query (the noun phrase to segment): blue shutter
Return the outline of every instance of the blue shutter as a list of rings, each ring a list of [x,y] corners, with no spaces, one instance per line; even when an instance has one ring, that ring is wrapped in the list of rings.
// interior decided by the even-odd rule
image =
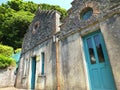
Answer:
[[[45,57],[44,53],[41,53],[42,57],[42,70],[41,74],[44,75],[44,61]]]

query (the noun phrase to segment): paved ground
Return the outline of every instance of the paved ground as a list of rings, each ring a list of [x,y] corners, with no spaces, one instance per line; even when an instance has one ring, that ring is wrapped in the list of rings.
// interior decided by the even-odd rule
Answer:
[[[24,89],[18,89],[14,87],[6,87],[4,88],[0,88],[0,90],[26,90]]]

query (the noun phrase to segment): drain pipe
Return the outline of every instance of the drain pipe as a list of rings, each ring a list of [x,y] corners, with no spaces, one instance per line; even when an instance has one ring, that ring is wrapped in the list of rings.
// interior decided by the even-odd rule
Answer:
[[[56,53],[56,72],[57,84],[57,90],[60,90],[60,69],[59,56],[59,42],[57,37],[55,35],[55,41]]]

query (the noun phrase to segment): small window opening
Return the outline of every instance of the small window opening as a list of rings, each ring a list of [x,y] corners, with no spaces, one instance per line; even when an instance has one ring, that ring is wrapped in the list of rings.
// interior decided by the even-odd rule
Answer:
[[[39,24],[37,22],[34,27],[36,30],[38,28]]]
[[[81,19],[83,20],[87,20],[91,17],[93,13],[93,9],[90,7],[86,7],[88,8],[83,9],[80,15],[81,15]]]

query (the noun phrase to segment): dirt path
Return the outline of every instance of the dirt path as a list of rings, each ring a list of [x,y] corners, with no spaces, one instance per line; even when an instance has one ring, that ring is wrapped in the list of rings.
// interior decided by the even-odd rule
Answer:
[[[18,89],[14,87],[6,87],[4,88],[0,88],[0,90],[27,90],[25,89]]]

